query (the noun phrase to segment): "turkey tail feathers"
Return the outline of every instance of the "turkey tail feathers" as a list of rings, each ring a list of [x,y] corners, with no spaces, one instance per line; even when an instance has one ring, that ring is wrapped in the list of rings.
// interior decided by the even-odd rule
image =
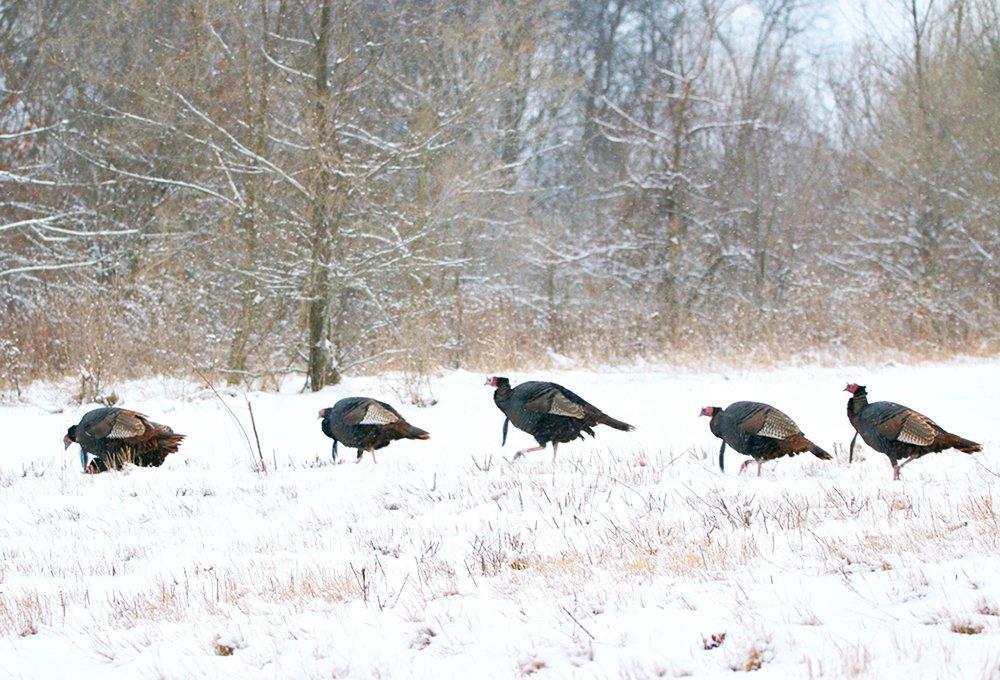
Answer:
[[[181,443],[185,439],[185,435],[181,434],[175,434],[171,432],[171,433],[163,437],[159,442],[163,449],[168,453],[176,453]]]
[[[818,458],[822,460],[831,460],[833,459],[832,455],[827,452],[819,446],[810,443],[808,450],[810,452]]]
[[[401,438],[423,440],[427,440],[431,437],[428,432],[409,424],[404,421],[399,421],[393,424],[395,429]]]
[[[954,448],[962,452],[969,454],[982,451],[982,447],[980,444],[950,433],[945,433],[939,437],[938,442],[946,448]]]
[[[618,430],[625,431],[633,431],[635,428],[631,425],[622,421],[613,418],[603,413],[597,418],[597,423],[606,425]]]
[[[829,453],[806,438],[802,434],[792,436],[785,440],[792,453],[800,453],[806,451],[811,453],[821,460],[832,460],[833,458]]]

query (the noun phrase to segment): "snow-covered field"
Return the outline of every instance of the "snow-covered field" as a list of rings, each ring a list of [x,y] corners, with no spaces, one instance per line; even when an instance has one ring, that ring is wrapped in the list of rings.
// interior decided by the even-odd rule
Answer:
[[[597,440],[564,445],[555,464],[548,449],[510,465],[505,460],[532,440],[517,430],[500,449],[501,417],[480,374],[448,373],[431,381],[436,405],[422,409],[402,403],[398,378],[357,378],[318,394],[250,394],[268,470],[258,473],[243,434],[211,390],[169,380],[115,386],[123,404],[190,436],[164,467],[83,476],[75,447],[64,453],[60,438],[88,407],[65,406],[70,387],[33,386],[22,401],[0,404],[0,678],[143,678],[518,677],[731,677],[734,672],[759,669],[755,677],[1000,678],[1000,360],[925,366],[699,374],[661,369],[509,375],[514,380],[552,378],[639,428],[631,434],[598,427]],[[853,466],[847,466],[846,445],[853,433],[845,415],[847,381],[867,384],[871,398],[904,402],[985,447],[982,454],[941,453],[913,462],[895,484],[886,458],[861,445]],[[838,460],[826,464],[808,455],[767,464],[762,478],[735,475],[741,455],[729,453],[725,475],[716,468],[718,444],[698,410],[740,399],[766,400],[782,409]],[[430,442],[399,442],[362,463],[332,464],[316,411],[351,393],[392,400],[411,422],[433,433]],[[244,395],[231,393],[225,400],[250,432]]]

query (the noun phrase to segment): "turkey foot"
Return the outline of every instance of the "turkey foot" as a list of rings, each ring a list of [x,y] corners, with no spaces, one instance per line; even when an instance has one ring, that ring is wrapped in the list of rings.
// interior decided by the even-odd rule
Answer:
[[[907,464],[912,461],[916,458],[909,458],[901,464],[893,466],[893,481],[898,481],[900,478],[900,473],[901,469],[907,465]]]
[[[359,449],[355,462],[356,464],[361,462],[364,451]],[[375,450],[371,451],[371,455],[373,462],[373,464],[377,464],[377,459],[374,451]]]

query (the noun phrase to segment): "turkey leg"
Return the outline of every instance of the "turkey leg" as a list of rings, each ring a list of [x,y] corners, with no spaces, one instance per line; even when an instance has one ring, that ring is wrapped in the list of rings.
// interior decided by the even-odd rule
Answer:
[[[512,461],[519,459],[521,457],[526,453],[538,451],[542,450],[546,447],[543,445],[517,451],[513,457]]]
[[[907,465],[907,464],[912,461],[916,458],[909,458],[899,465],[893,464],[893,481],[896,481],[900,479],[900,473],[901,469]]]

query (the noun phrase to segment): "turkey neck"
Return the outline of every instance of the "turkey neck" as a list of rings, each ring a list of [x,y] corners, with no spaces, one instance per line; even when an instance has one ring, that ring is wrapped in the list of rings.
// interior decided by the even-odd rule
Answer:
[[[716,436],[723,439],[723,427],[724,419],[728,419],[728,415],[724,411],[720,409],[713,414],[710,421],[710,431]]]
[[[512,388],[508,386],[501,387],[496,387],[494,394],[494,402],[504,411],[503,407],[509,400],[512,392]]]
[[[847,414],[850,421],[854,423],[868,403],[866,391],[852,395],[847,404]]]
[[[333,432],[331,420],[332,418],[331,414],[328,412],[321,421],[321,429],[324,434],[332,439],[336,439],[334,432]]]

